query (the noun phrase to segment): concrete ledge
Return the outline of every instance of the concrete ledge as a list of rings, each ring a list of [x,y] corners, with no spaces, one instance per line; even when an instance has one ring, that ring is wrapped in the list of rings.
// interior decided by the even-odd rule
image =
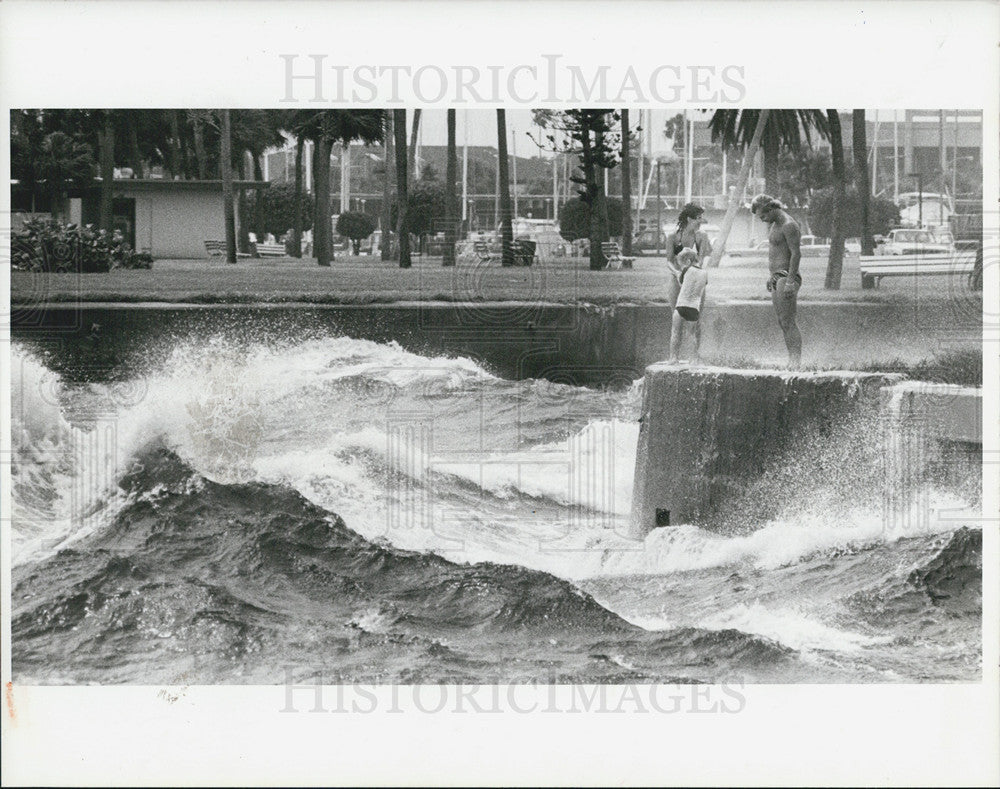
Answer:
[[[819,372],[791,372],[753,369],[695,368],[659,363],[646,368],[643,408],[636,465],[631,534],[640,539],[654,528],[685,523],[704,525],[725,506],[734,503],[747,486],[773,470],[773,464],[789,446],[806,435],[827,435],[859,409],[877,412],[883,387],[900,381],[899,375],[845,371]],[[765,517],[776,515],[780,502],[754,501],[755,514]]]
[[[926,436],[945,441],[982,444],[982,388],[969,387],[914,381],[905,381],[884,389],[882,395],[889,419],[905,422],[913,429],[920,429]]]

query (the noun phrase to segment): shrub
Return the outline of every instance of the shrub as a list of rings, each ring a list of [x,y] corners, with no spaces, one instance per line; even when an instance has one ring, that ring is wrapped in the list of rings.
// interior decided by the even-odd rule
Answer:
[[[346,212],[339,215],[336,225],[336,231],[339,235],[349,238],[353,245],[353,255],[360,255],[360,245],[361,241],[371,235],[376,228],[375,222],[369,215],[359,212]]]
[[[12,267],[16,270],[59,272],[77,271],[83,273],[105,272],[115,268],[148,269],[152,267],[153,259],[149,253],[134,251],[119,232],[115,231],[110,237],[104,230],[98,231],[89,225],[83,227],[73,224],[64,225],[56,220],[35,218],[28,221],[12,235]]]
[[[560,235],[566,240],[570,242],[589,237],[590,233],[590,213],[589,206],[577,197],[569,200],[559,209]],[[608,211],[609,235],[614,236],[618,235],[622,224],[623,207],[620,199],[612,198],[607,198],[606,202]]]
[[[293,183],[280,183],[257,191],[255,199],[260,200],[264,228],[264,233],[272,233],[277,239],[294,227],[295,188]],[[313,220],[313,200],[311,196],[303,191],[301,196],[303,231],[311,229]]]
[[[421,237],[423,234],[443,230],[443,222],[445,214],[445,190],[443,185],[439,182],[421,178],[409,191],[409,196],[407,220],[409,234]],[[391,208],[391,221],[394,229],[397,221],[398,207],[395,201]]]
[[[829,237],[833,235],[832,222],[834,193],[833,188],[818,191],[812,195],[809,207],[809,222],[811,230],[818,236]],[[900,222],[899,209],[891,200],[873,197],[870,200],[870,229],[873,235],[885,234]],[[861,200],[856,190],[850,189],[847,193],[843,223],[845,237],[860,237],[862,232],[861,221]]]

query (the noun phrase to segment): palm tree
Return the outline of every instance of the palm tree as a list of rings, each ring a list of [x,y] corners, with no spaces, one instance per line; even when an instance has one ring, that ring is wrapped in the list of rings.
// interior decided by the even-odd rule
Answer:
[[[62,202],[70,185],[92,183],[94,163],[91,147],[61,131],[57,131],[46,135],[42,141],[40,155],[35,167],[37,180],[45,182],[50,194],[52,217],[60,219]]]
[[[410,137],[407,162],[408,170],[408,181],[415,184],[416,178],[416,152],[418,136],[421,118],[421,109],[414,109],[412,127]]]
[[[169,153],[169,171],[172,179],[176,179],[182,175],[180,131],[179,110],[166,110],[170,130]]]
[[[231,149],[231,127],[230,110],[223,109],[219,111],[221,116],[220,141],[220,164],[223,187],[224,216],[227,258],[227,263],[235,264],[237,260],[236,247],[235,219],[233,201],[233,183]]]
[[[371,143],[381,142],[384,133],[383,110],[330,110],[314,111],[304,110],[296,113],[294,125],[297,132],[312,140],[314,144],[314,159],[313,172],[315,204],[314,239],[314,255],[319,266],[329,266],[333,258],[330,202],[330,162],[332,143],[339,142],[346,146],[355,140]]]
[[[301,259],[301,246],[304,220],[303,213],[303,158],[305,138],[299,134],[296,139],[293,221],[292,256]]]
[[[187,113],[188,121],[192,128],[193,139],[197,164],[198,179],[205,180],[208,176],[208,156],[204,138],[205,118],[205,112],[201,110],[189,110]]]
[[[500,230],[502,247],[501,262],[502,266],[512,266],[514,262],[513,249],[512,210],[509,180],[509,164],[507,150],[507,140],[505,110],[497,109],[497,123],[499,167]]]
[[[718,267],[731,229],[749,178],[750,166],[760,147],[768,123],[771,110],[766,109],[760,111],[756,120],[756,127],[744,154],[735,189],[732,193],[723,222],[718,240],[714,246],[708,266],[710,268]]]
[[[394,167],[393,122],[392,114],[386,110],[384,119],[383,170],[381,220],[381,259],[386,262],[393,258],[393,250],[390,231],[393,188],[395,178]]]
[[[315,205],[315,217],[313,234],[314,244],[314,256],[319,266],[329,267],[333,258],[332,241],[330,182],[330,164],[332,139],[321,130],[315,142],[315,155],[313,168]]]
[[[625,107],[621,112],[621,162],[622,170],[621,174],[622,214],[622,254],[626,256],[631,255],[633,228],[631,186],[630,133],[629,110]]]
[[[113,230],[114,157],[115,140],[114,125],[114,110],[107,109],[99,112],[101,124],[98,134],[101,184],[100,193],[100,214],[99,227],[110,235]]]
[[[761,143],[764,151],[764,166],[766,191],[776,197],[782,198],[778,166],[780,149],[798,150],[804,142],[811,146],[811,136],[814,131],[823,139],[829,136],[828,121],[822,110],[770,110]],[[753,136],[762,110],[716,110],[709,122],[712,142],[720,142],[727,147],[746,148]]]
[[[865,110],[854,109],[852,113],[852,141],[856,183],[860,203],[862,232],[861,239],[862,254],[867,256],[874,255],[874,241],[871,231],[870,209],[871,203],[871,189],[867,159],[867,151]]]
[[[456,109],[447,109],[447,155],[445,197],[445,242],[442,266],[455,266],[456,225],[458,218],[458,213],[456,209],[457,197],[456,190],[457,168],[456,118]]]
[[[832,234],[830,251],[825,279],[824,288],[836,290],[840,288],[842,273],[844,249],[844,239],[843,218],[846,201],[846,177],[840,117],[836,109],[828,109],[827,114],[831,146],[831,156],[834,181],[834,193],[832,217]]]
[[[406,110],[395,109],[393,113],[393,131],[395,147],[395,155],[397,194],[397,219],[396,226],[399,265],[402,269],[411,267],[408,225],[407,226],[409,197],[408,188],[408,171],[406,129]]]

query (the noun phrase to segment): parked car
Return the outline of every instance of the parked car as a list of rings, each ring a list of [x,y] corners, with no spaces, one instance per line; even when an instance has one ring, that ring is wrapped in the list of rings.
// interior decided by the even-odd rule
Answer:
[[[908,255],[928,253],[948,253],[954,251],[954,242],[944,243],[936,241],[934,236],[930,231],[915,229],[898,228],[892,230],[881,245],[876,249],[876,253],[882,255]]]
[[[800,248],[802,257],[816,257],[829,255],[830,249],[830,244],[828,239],[811,235],[802,235],[800,239]]]
[[[633,239],[632,250],[633,254],[640,255],[655,255],[659,249],[660,254],[665,254],[666,248],[666,233],[661,230],[659,233],[659,242],[657,245],[657,232],[655,228],[648,228],[639,232]]]
[[[731,257],[766,257],[768,253],[769,243],[766,239],[748,247],[738,247],[731,249],[726,248],[725,255]]]

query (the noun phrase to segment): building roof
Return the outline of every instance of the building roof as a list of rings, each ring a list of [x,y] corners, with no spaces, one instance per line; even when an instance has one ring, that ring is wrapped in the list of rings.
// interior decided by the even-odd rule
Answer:
[[[114,179],[115,187],[125,187],[142,190],[168,190],[172,189],[185,190],[221,190],[223,185],[222,180],[182,180],[160,179]],[[233,179],[233,188],[264,188],[270,184],[266,181],[244,180]]]

